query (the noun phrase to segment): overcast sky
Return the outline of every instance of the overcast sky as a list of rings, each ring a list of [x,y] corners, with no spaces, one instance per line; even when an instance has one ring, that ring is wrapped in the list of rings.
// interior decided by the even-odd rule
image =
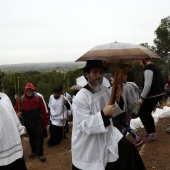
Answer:
[[[26,63],[49,62],[74,61],[90,49],[97,45],[114,42],[115,41],[126,43],[135,43],[133,44],[147,43],[152,46],[155,37],[154,32],[159,25],[162,19],[168,17],[170,14],[170,0],[0,0],[0,64],[13,64]]]

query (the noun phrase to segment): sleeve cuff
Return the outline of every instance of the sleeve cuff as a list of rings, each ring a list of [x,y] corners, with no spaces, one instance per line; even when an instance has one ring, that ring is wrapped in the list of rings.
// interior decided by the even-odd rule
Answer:
[[[141,96],[140,98],[144,100],[144,99],[146,99]]]
[[[103,111],[102,109],[101,113],[104,124],[105,128],[106,127],[110,125],[110,122],[109,117],[105,116],[103,112]]]

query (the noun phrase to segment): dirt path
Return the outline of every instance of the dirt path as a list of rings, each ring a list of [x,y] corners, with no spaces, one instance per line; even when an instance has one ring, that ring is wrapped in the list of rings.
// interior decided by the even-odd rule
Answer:
[[[158,138],[154,141],[150,143],[144,144],[143,145],[138,147],[138,149],[141,155],[147,170],[170,170],[170,160],[169,162],[170,154],[170,134],[166,133],[165,130],[170,122],[170,118],[163,118],[158,121],[156,128],[158,134]],[[45,163],[41,163],[38,159],[37,157],[32,159],[28,158],[30,151],[28,138],[26,136],[23,140],[24,154],[25,157],[28,170],[71,170],[71,151],[70,153],[71,147],[71,133],[70,133],[68,134],[67,135],[68,139],[64,139],[61,144],[50,148],[47,146],[47,142],[48,138],[45,139],[44,146],[44,151],[46,158],[47,156],[47,160]],[[138,133],[141,137],[146,135],[144,129],[138,129]],[[128,136],[128,140],[132,140],[132,138]]]
[[[58,146],[50,147],[50,149],[47,145],[48,138],[45,139],[44,144],[44,153],[47,159],[48,160],[44,163],[40,162],[37,157],[33,158],[29,158],[30,151],[29,142],[27,137],[24,137],[23,142],[24,151],[24,155],[26,162],[28,170],[71,170],[71,133],[67,133],[69,134],[65,135],[69,138],[68,139],[64,139],[61,144],[57,145]]]
[[[154,141],[150,143],[143,145],[140,151],[141,155],[147,169],[148,170],[170,170],[170,133],[168,133],[164,130],[169,126],[167,126],[170,122],[170,118],[163,118],[159,120],[156,127],[158,135],[157,139]]]

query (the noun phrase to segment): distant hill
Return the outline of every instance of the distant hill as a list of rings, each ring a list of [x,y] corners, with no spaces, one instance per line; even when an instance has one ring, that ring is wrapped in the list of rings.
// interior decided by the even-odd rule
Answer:
[[[72,70],[78,69],[79,68],[83,68],[85,66],[85,62],[50,62],[48,63],[31,63],[17,64],[1,65],[0,66],[0,70],[6,72],[6,73],[19,72],[35,71],[44,72],[49,72],[55,70],[58,72],[66,72]]]

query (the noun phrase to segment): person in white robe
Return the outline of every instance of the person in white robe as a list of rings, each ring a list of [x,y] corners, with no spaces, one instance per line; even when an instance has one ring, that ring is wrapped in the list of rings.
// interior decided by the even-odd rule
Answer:
[[[64,85],[62,86],[57,87],[61,90],[62,95],[68,99],[69,104],[73,103],[72,102],[72,98],[73,99],[70,94],[65,91],[64,90]],[[66,121],[64,129],[65,133],[69,133],[70,128],[69,127],[68,119],[72,120],[72,114],[70,114],[69,116],[68,114]]]
[[[50,96],[48,106],[50,109],[50,125],[49,129],[50,133],[50,137],[48,141],[48,146],[52,146],[60,144],[64,136],[65,139],[66,137],[64,132],[63,132],[67,117],[68,111],[66,107],[66,103],[71,107],[71,105],[69,101],[66,97],[62,95],[61,90],[59,88],[55,88],[52,95]]]
[[[1,93],[0,91],[0,169],[3,170],[25,170],[27,169],[25,163],[23,155],[23,149],[21,139],[21,135],[23,135],[25,133],[24,128],[21,124],[14,110],[11,102],[8,96],[4,93]]]
[[[101,60],[88,60],[86,65],[83,69],[84,75],[88,82],[88,84],[81,89],[77,94],[74,99],[72,107],[73,109],[73,119],[72,142],[72,170],[112,170],[110,169],[119,170],[127,170],[129,169],[134,170],[136,169],[141,170],[145,170],[145,167],[139,154],[138,151],[132,143],[122,136],[118,129],[113,126],[111,117],[114,113],[116,109],[116,104],[110,105],[108,104],[110,97],[110,92],[108,88],[102,86],[103,76],[103,72],[104,68]]]

